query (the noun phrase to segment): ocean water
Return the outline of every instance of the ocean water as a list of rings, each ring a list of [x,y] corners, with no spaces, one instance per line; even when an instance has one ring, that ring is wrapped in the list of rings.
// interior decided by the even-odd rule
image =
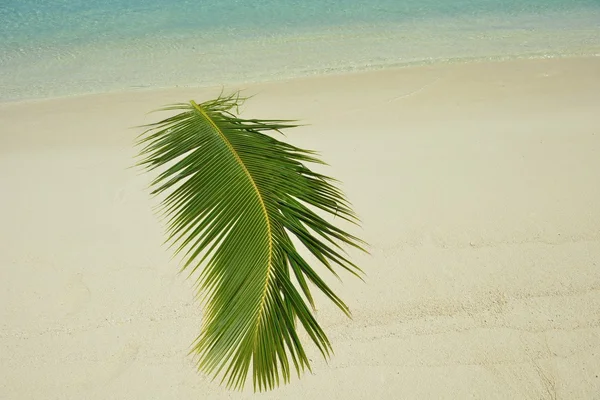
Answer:
[[[426,63],[530,57],[553,57],[587,55],[600,56],[600,0],[254,0],[86,0],[0,0],[0,101],[143,88],[183,86],[205,86],[280,79],[317,74],[381,68]]]

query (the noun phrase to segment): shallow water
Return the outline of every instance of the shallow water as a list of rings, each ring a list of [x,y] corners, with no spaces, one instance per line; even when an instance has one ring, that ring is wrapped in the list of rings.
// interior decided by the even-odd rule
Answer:
[[[489,0],[374,0],[361,2],[356,0],[222,0],[218,2],[176,0],[0,0],[0,100],[55,96],[146,87],[185,86],[201,86],[276,79],[315,74],[454,60],[526,57],[546,57],[600,54],[600,0],[510,0],[501,2]]]

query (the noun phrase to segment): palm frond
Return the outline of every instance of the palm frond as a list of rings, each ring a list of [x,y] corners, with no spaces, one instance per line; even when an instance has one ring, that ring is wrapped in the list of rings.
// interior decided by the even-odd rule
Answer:
[[[252,369],[254,390],[269,390],[291,378],[291,363],[298,374],[311,366],[299,337],[296,324],[298,320],[324,357],[328,357],[332,349],[329,340],[313,315],[314,304],[309,282],[318,288],[344,312],[349,315],[349,309],[307,262],[292,243],[291,234],[318,260],[335,274],[335,265],[360,276],[361,270],[348,259],[341,244],[361,249],[362,241],[319,216],[317,210],[357,223],[357,218],[333,179],[310,170],[305,163],[321,163],[314,153],[280,141],[267,134],[296,126],[293,121],[242,119],[233,114],[242,100],[237,94],[198,104],[194,102],[173,105],[164,109],[180,112],[148,127],[139,138],[141,164],[148,170],[161,169],[152,183],[153,194],[163,194],[161,208],[168,221],[168,239],[184,257],[184,267],[197,275],[197,287],[204,301],[204,314],[201,332],[192,350],[197,354],[199,369],[234,388],[241,389]]]

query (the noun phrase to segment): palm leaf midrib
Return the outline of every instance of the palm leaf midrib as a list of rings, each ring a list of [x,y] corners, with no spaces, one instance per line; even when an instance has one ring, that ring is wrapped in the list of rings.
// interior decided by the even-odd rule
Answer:
[[[190,102],[194,108],[213,128],[219,137],[227,147],[238,163],[251,184],[258,200],[266,222],[268,238],[268,266],[263,293],[262,293],[257,317],[253,335],[256,342],[258,330],[262,321],[268,290],[272,274],[273,262],[273,242],[271,221],[262,195],[254,179],[241,158],[222,130],[210,116],[192,99]]]

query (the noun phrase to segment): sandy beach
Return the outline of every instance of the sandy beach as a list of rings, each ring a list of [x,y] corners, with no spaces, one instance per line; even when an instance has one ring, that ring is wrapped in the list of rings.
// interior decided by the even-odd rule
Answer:
[[[288,131],[288,142],[319,151],[330,166],[325,171],[343,182],[343,188],[364,223],[354,231],[370,243],[370,255],[352,254],[366,273],[366,283],[345,274],[341,283],[328,279],[354,312],[352,321],[321,297],[317,317],[333,343],[335,354],[327,364],[307,340],[314,371],[275,391],[264,394],[230,392],[196,372],[189,350],[199,331],[202,313],[186,275],[178,274],[179,264],[164,244],[163,227],[147,189],[150,178],[134,168],[134,139],[141,131],[132,127],[155,121],[160,116],[145,113],[168,103],[212,98],[222,88],[145,90],[0,104],[0,399],[462,399],[600,399],[600,57],[428,66],[310,78],[226,88],[255,96],[243,107],[243,116],[299,119],[307,125]]]

